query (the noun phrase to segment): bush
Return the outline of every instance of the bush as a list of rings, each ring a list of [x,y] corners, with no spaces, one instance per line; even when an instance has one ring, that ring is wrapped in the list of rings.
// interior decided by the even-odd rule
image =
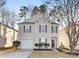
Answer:
[[[35,45],[37,48],[38,46],[40,50],[42,46],[42,43],[36,43]]]
[[[49,43],[45,43],[44,45],[46,49],[48,48],[50,44]]]
[[[14,40],[13,45],[15,48],[17,50],[21,42],[19,41],[15,41]]]

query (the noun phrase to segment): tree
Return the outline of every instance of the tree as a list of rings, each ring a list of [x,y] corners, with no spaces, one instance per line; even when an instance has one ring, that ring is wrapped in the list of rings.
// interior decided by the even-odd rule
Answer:
[[[2,24],[4,24],[8,25],[10,17],[9,18],[10,14],[10,11],[5,8],[1,8],[0,13],[1,15],[1,19],[0,20]]]
[[[0,0],[0,7],[2,7],[6,2],[6,0]]]
[[[0,11],[2,11],[0,13],[1,17],[0,21],[1,23],[6,25],[3,29],[4,33],[3,31],[3,37],[6,41],[6,32],[9,21],[10,18],[9,17],[10,13],[8,12],[10,11],[4,8],[3,7]]]
[[[16,51],[21,43],[20,41],[15,41],[14,40],[13,45],[15,48]]]
[[[46,10],[46,5],[42,4],[44,5],[40,5],[39,8],[40,13],[45,14],[47,9]]]
[[[9,25],[7,25],[14,29],[15,27],[16,29],[16,25],[19,20],[19,18],[16,13],[12,12],[10,12],[9,19],[8,23],[9,21]],[[13,35],[12,40],[16,39],[15,38],[15,30],[13,30]]]
[[[39,11],[38,7],[36,6],[35,6],[32,11],[32,16],[38,13]]]
[[[1,12],[0,11],[1,16],[0,14],[1,17],[0,22],[5,25],[6,25],[3,29],[3,37],[6,41],[6,35],[7,31],[5,30],[7,30],[7,26],[9,26],[13,28],[14,29],[16,23],[17,23],[18,19],[18,16],[13,12],[12,12],[9,10],[5,8],[3,8],[0,10]],[[15,37],[15,30],[14,30],[13,31],[13,39],[12,37],[13,41]]]
[[[27,12],[29,11],[28,7],[24,6],[23,5],[20,9],[20,14],[19,12],[20,17],[24,18],[24,21],[26,21]]]
[[[70,46],[70,52],[72,53],[74,49],[77,45],[78,40],[79,36],[79,24],[78,23],[79,19],[78,21],[79,17],[79,0],[55,0],[55,5],[51,7],[54,7],[52,10],[50,15],[55,17],[53,18],[56,19],[57,23],[58,21],[64,29],[66,34],[67,34],[69,40]],[[52,0],[52,1],[53,1],[54,0]],[[50,4],[50,3],[49,2],[49,4]]]
[[[10,14],[9,18],[10,16],[9,23],[12,28],[14,28],[16,23],[17,23],[18,20],[19,22],[17,14],[13,13],[15,12],[10,12]]]

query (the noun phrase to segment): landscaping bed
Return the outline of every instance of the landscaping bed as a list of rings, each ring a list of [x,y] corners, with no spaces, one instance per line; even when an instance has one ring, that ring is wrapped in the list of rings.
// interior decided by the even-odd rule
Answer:
[[[0,51],[10,49],[14,48],[12,47],[0,47]]]
[[[34,51],[54,51],[51,49],[34,49]]]

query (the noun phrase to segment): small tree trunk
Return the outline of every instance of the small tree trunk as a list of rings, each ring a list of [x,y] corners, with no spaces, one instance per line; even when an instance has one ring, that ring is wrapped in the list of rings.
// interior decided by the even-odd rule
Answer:
[[[73,53],[74,48],[72,44],[71,46],[70,49],[71,47],[70,54],[74,54]]]
[[[71,48],[70,53],[71,55],[73,52],[73,48]]]

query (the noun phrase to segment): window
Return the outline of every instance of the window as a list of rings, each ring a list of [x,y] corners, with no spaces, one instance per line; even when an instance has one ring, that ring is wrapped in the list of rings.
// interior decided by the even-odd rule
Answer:
[[[56,26],[56,33],[58,33],[58,26]]]
[[[51,26],[51,31],[53,34],[53,26]]]
[[[51,26],[51,32],[54,33],[58,33],[58,26]]]
[[[23,28],[23,32],[26,33],[31,33],[31,26],[24,26]]]
[[[47,43],[47,39],[45,39],[45,43]]]
[[[41,43],[41,39],[39,39],[39,43]]]
[[[45,32],[47,32],[47,25],[45,25]]]
[[[23,26],[23,31],[25,34],[25,26]]]
[[[39,32],[41,32],[41,25],[39,25]]]
[[[39,32],[47,32],[47,25],[39,25]]]

